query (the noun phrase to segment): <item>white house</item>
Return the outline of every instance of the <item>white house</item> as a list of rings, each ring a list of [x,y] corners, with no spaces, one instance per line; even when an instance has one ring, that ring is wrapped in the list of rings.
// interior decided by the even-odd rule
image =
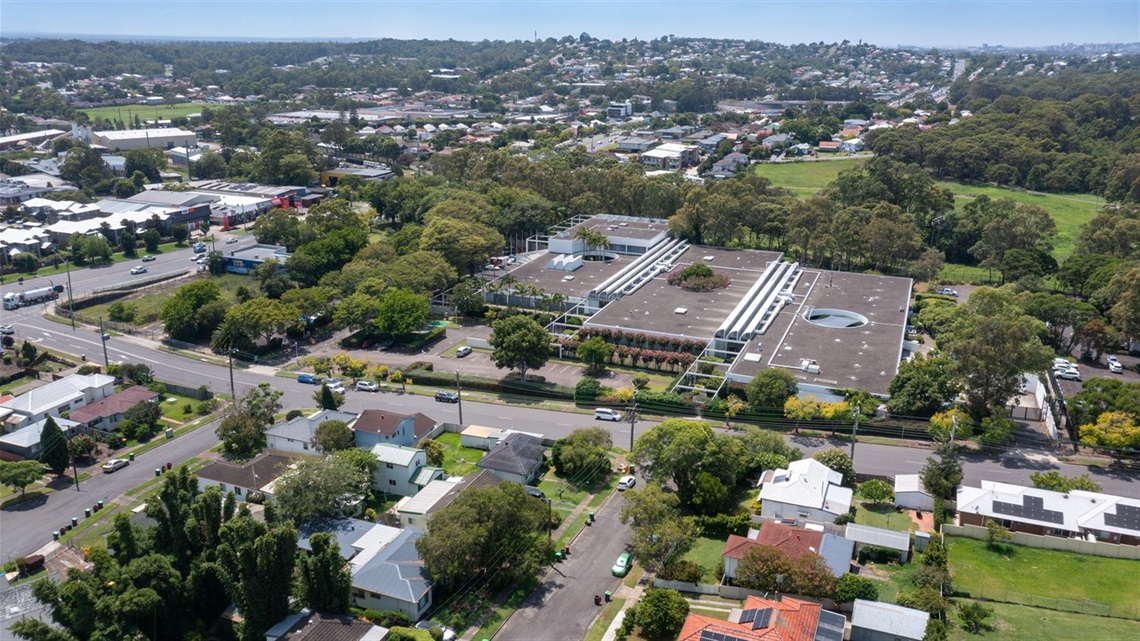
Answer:
[[[0,409],[11,410],[4,420],[5,431],[12,431],[41,420],[49,416],[59,417],[62,412],[69,412],[104,398],[114,393],[114,377],[102,374],[79,375],[74,374],[25,393],[0,405]]]
[[[402,612],[414,621],[421,619],[432,605],[432,584],[428,576],[425,564],[420,558],[415,543],[424,533],[421,529],[407,528],[400,531],[396,538],[382,547],[365,563],[352,572],[352,594],[354,605],[360,608],[382,611],[391,610]]]
[[[850,641],[920,641],[925,637],[927,624],[930,616],[927,612],[886,603],[856,599],[854,603],[851,621]]]
[[[787,469],[778,469],[765,472],[762,478],[759,498],[762,503],[761,516],[767,519],[791,521],[801,524],[806,521],[821,523],[832,523],[836,517],[850,511],[852,500],[852,490],[841,485],[842,475],[813,459],[802,459],[790,463]]]
[[[482,470],[477,473],[463,477],[453,477],[446,479],[437,479],[432,481],[413,497],[406,498],[397,503],[395,509],[403,527],[415,526],[423,527],[430,514],[451,504],[465,490],[496,486],[503,481],[490,470]]]
[[[13,454],[24,459],[37,459],[42,453],[42,432],[48,419],[44,418],[6,435],[0,436],[0,450]],[[83,425],[78,422],[57,417],[56,422],[65,436],[69,439],[79,433]]]
[[[241,466],[222,461],[215,462],[200,469],[197,473],[199,489],[203,491],[210,486],[217,486],[225,494],[232,491],[238,500],[245,501],[251,490],[266,495],[272,495],[272,484],[288,470],[293,459],[280,455],[263,453]]]
[[[331,420],[344,421],[347,425],[356,418],[356,414],[331,410],[324,410],[307,417],[296,417],[288,421],[273,426],[265,431],[267,449],[276,451],[309,454],[314,453],[313,439],[317,428],[321,423]]]
[[[445,472],[440,468],[427,466],[426,452],[421,449],[386,443],[380,443],[371,448],[371,453],[380,461],[373,482],[373,488],[379,491],[402,496],[413,496],[433,480],[443,478]]]
[[[896,475],[894,487],[894,502],[897,507],[927,511],[933,511],[933,497],[925,491],[917,474],[909,474],[905,475]]]

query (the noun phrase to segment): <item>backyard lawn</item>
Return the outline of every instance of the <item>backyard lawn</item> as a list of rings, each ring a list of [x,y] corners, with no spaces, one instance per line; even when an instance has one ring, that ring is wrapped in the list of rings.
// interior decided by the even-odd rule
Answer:
[[[722,553],[726,541],[702,536],[697,539],[693,547],[683,558],[696,564],[702,568],[703,572],[701,582],[713,584],[717,583],[720,578],[717,573],[722,557]]]
[[[976,597],[1046,606],[1053,605],[1062,609],[1078,608],[1082,611],[1108,613],[1107,609],[1120,616],[1140,617],[1140,591],[1137,578],[1140,574],[1140,562],[1010,545],[1002,552],[989,550],[985,542],[961,537],[947,537],[948,556],[958,591]]]
[[[482,458],[485,453],[481,450],[462,446],[460,434],[452,432],[445,432],[435,439],[446,446],[443,467],[450,476],[463,476],[479,471],[475,463]]]
[[[911,518],[909,511],[896,512],[892,504],[886,503],[877,505],[866,501],[857,501],[856,523],[876,527],[906,532],[917,530],[917,526]]]
[[[161,398],[161,406],[163,416],[169,419],[180,422],[185,422],[193,419],[199,416],[196,410],[201,402],[197,399],[170,393],[166,393]],[[185,411],[188,404],[191,411]]]
[[[988,628],[979,634],[971,634],[958,625],[951,626],[949,637],[952,641],[984,640],[1019,641],[1038,641],[1048,639],[1140,639],[1140,622],[1063,612],[1023,606],[991,602],[985,604],[994,609],[995,615],[987,620]],[[950,609],[950,619],[957,624],[957,609]]]

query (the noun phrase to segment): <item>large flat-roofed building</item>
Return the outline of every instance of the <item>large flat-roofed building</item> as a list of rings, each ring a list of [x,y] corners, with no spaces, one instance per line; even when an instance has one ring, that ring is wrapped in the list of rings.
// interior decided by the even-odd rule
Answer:
[[[664,338],[716,358],[698,362],[675,387],[679,391],[698,389],[711,394],[726,382],[746,385],[764,368],[785,368],[797,378],[801,390],[828,401],[838,398],[840,390],[854,387],[884,397],[901,360],[918,346],[904,340],[912,281],[907,278],[809,269],[777,252],[698,246],[669,236],[665,220],[606,215],[570,220],[527,241],[527,251],[509,271],[496,273],[484,296],[489,303],[570,311],[587,317],[580,327],[610,336],[622,334]],[[670,277],[699,262],[725,278],[727,284],[708,291],[692,291],[669,282]],[[585,229],[605,237],[604,246],[590,246],[578,236]],[[572,329],[578,324],[552,328],[556,331]]]
[[[660,146],[641,153],[640,160],[643,165],[650,168],[665,170],[677,170],[699,164],[700,160],[700,150],[698,146],[678,143],[665,143]]]
[[[94,144],[100,145],[112,151],[124,151],[149,148],[171,149],[175,147],[189,147],[197,145],[197,137],[194,132],[173,128],[160,129],[118,130],[92,132],[91,137]]]

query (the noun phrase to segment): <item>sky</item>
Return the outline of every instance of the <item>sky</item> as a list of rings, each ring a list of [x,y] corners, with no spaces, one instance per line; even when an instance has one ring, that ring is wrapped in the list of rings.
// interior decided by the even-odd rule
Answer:
[[[583,32],[599,38],[653,38],[665,35],[752,39],[784,43],[862,41],[884,46],[905,45],[930,46],[998,44],[1009,46],[1035,46],[1068,43],[1140,42],[1140,0],[784,0],[317,0],[0,0],[0,37],[28,34],[249,39],[413,38],[470,40],[509,40],[577,35]]]

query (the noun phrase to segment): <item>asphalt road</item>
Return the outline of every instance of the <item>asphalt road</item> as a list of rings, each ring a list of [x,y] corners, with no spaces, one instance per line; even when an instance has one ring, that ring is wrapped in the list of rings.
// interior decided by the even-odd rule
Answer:
[[[583,638],[600,608],[594,605],[593,596],[615,591],[621,580],[611,573],[612,564],[622,552],[627,552],[631,533],[628,527],[619,521],[619,511],[624,500],[623,495],[614,493],[600,509],[595,511],[596,521],[593,526],[586,527],[572,545],[569,560],[555,565],[538,588],[534,590],[495,636],[497,641],[557,641]]]

